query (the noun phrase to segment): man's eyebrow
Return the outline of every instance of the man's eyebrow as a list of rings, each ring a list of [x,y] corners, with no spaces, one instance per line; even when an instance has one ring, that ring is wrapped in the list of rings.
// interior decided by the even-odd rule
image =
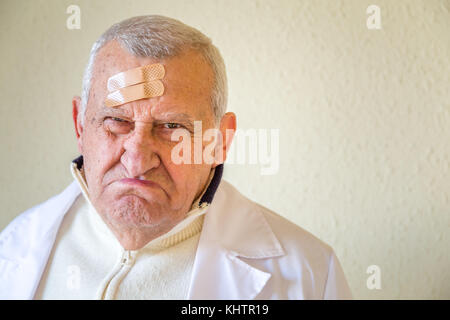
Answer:
[[[195,128],[194,123],[195,119],[191,116],[190,115],[185,113],[181,113],[169,112],[170,113],[165,113],[158,115],[152,115],[154,119],[155,123],[159,123],[176,122],[186,127],[186,129],[193,133]]]
[[[152,118],[153,118],[155,122],[159,123],[168,122],[179,122],[189,127],[194,127],[194,123],[195,119],[190,115],[186,113],[174,112],[166,112],[159,114],[152,114]],[[101,109],[99,113],[102,117],[107,116],[116,117],[114,116],[130,117],[131,119],[132,115],[129,111],[119,108],[106,107]]]
[[[179,121],[193,123],[194,119],[191,115],[184,113],[169,112],[167,113],[163,113],[159,115],[152,115],[152,116],[155,120],[156,121]]]
[[[101,115],[110,116],[130,116],[130,113],[120,108],[103,107],[99,112]]]

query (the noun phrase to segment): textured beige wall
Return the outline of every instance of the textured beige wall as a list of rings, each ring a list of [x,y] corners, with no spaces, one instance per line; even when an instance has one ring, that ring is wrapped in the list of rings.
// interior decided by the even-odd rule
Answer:
[[[365,0],[343,1],[257,0],[209,1],[75,1],[61,0],[33,1],[1,0],[0,5],[0,79],[1,203],[0,230],[22,211],[60,191],[70,182],[69,163],[77,154],[71,119],[71,96],[80,93],[82,72],[92,43],[110,24],[135,15],[162,14],[177,18],[201,30],[211,37],[222,52],[228,68],[230,92],[229,109],[237,113],[239,127],[246,128],[280,129],[280,169],[276,175],[262,176],[258,165],[229,165],[225,176],[245,194],[308,230],[334,247],[342,263],[355,297],[363,299],[394,298],[450,298],[449,219],[450,205],[450,2],[446,0],[400,1]],[[66,9],[72,3],[81,7],[81,30],[66,29]],[[381,30],[368,30],[366,9],[372,3],[381,8]],[[366,268],[376,264],[381,270],[381,289],[368,290]]]

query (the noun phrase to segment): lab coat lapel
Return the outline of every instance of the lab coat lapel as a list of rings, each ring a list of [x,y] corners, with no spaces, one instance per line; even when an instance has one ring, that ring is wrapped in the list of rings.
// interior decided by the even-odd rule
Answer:
[[[255,268],[239,258],[256,259],[261,259],[281,256],[285,253],[264,217],[258,206],[242,196],[230,185],[226,182],[222,181],[208,212],[205,218],[194,264],[188,299],[214,299],[247,300],[254,299],[261,291],[271,276],[271,274]]]
[[[15,227],[10,229],[7,234],[1,234],[0,245],[0,298],[4,295],[11,299],[32,299],[37,288],[46,265],[48,258],[53,247],[58,230],[64,216],[80,192],[78,185],[74,182],[60,194],[50,199],[37,208],[33,208],[21,215],[15,223]]]

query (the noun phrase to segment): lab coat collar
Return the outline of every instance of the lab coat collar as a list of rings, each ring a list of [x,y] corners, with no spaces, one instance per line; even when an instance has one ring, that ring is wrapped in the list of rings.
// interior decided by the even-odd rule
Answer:
[[[283,256],[285,253],[266,220],[258,205],[245,198],[227,182],[222,181],[215,198],[205,218],[194,264],[188,299],[218,299],[247,300],[254,299],[261,291],[271,276],[271,274],[254,267],[239,258],[252,259],[263,259]]]

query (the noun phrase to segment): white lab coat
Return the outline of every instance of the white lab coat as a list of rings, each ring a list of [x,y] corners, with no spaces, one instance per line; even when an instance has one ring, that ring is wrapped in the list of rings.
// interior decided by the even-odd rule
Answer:
[[[339,262],[332,249],[327,245],[304,230],[278,215],[242,196],[233,186],[222,180],[205,219],[198,246],[188,295],[188,299],[234,299],[238,300],[257,299],[347,299],[352,297]],[[57,233],[65,214],[80,194],[78,185],[75,181],[60,194],[28,210],[16,218],[0,235],[0,299],[32,299],[38,286],[56,238]]]

